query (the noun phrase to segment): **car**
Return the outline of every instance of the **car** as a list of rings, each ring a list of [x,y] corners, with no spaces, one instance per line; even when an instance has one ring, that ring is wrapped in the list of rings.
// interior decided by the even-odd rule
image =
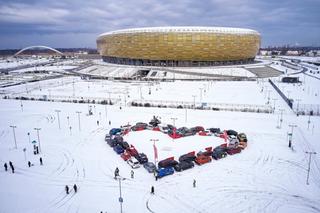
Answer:
[[[168,175],[172,175],[174,172],[174,171],[173,167],[168,167],[164,168],[161,168],[157,170],[157,174],[156,176],[157,178],[161,178]]]
[[[148,158],[147,158],[146,154],[143,153],[140,153],[134,157],[140,162],[138,163],[143,164],[148,162]]]
[[[195,157],[195,152],[191,152],[180,156],[179,158],[179,162],[184,161],[190,161],[190,162],[195,160],[196,156]]]
[[[126,150],[127,149],[130,147],[128,143],[126,141],[123,141],[118,143],[121,147],[122,145],[122,148]]]
[[[107,142],[108,145],[112,147],[114,147],[119,144],[113,139],[108,139]]]
[[[112,128],[109,132],[110,135],[116,135],[116,134],[121,132],[123,130],[120,128]]]
[[[239,133],[237,136],[238,140],[241,142],[247,142],[247,137],[245,133]]]
[[[118,154],[120,154],[124,152],[124,148],[123,150],[122,146],[120,146],[119,144],[115,146],[114,145],[113,150]]]
[[[126,161],[131,157],[130,153],[126,151],[124,152],[120,155],[123,160]]]
[[[228,136],[233,135],[233,136],[237,136],[238,133],[234,130],[227,130],[226,132]]]
[[[143,166],[149,173],[153,173],[156,171],[156,167],[155,164],[151,162],[146,162],[148,163],[144,163]]]
[[[125,150],[130,153],[131,156],[135,156],[138,155],[138,152],[133,145],[129,145],[131,146],[127,149]]]
[[[174,166],[174,169],[178,172],[189,169],[194,167],[194,163],[190,161],[181,161],[181,162]]]
[[[203,155],[199,155],[195,160],[195,164],[196,162],[199,166],[200,165],[211,162],[211,160],[212,160],[210,156]]]
[[[191,131],[195,133],[202,131],[204,131],[204,128],[201,126],[198,126],[190,128]]]
[[[227,156],[226,148],[224,147],[219,146],[217,147],[213,150],[212,157],[213,159],[218,160]]]
[[[140,167],[140,165],[138,161],[133,157],[132,157],[128,159],[127,162],[131,167],[131,168],[135,169]]]
[[[118,143],[120,143],[124,141],[123,137],[118,135],[117,134],[114,138],[114,140]]]
[[[241,152],[241,148],[240,147],[234,148],[228,147],[226,151],[229,155],[231,155],[236,154]]]
[[[111,139],[111,135],[110,134],[106,134],[105,137],[105,141],[110,140]]]
[[[211,156],[213,151],[212,152],[212,147],[209,147],[205,148],[205,151],[199,151],[197,154],[197,156],[205,155],[206,156]]]
[[[221,133],[221,132],[220,128],[209,128],[208,130],[212,133]]]
[[[177,164],[179,163],[173,159],[175,158],[172,157],[170,158],[169,158],[159,161],[158,166],[159,168],[172,167],[176,165]]]

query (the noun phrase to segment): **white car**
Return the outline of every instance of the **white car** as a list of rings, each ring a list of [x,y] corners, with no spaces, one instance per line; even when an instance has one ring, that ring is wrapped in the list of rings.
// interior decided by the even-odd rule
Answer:
[[[131,158],[127,160],[127,163],[134,169],[141,167],[140,166],[139,162],[133,157],[131,157]]]

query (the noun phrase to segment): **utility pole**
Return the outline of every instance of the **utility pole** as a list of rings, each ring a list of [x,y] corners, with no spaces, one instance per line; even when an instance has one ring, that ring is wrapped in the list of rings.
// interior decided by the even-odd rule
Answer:
[[[267,102],[269,105],[270,101],[270,94],[271,90],[268,90],[268,102]]]
[[[28,131],[27,136],[28,134],[29,144],[31,144],[30,132],[29,133]]]
[[[311,115],[309,115],[308,122],[308,131],[309,129],[309,128],[311,121],[310,122]]]
[[[35,128],[33,129],[37,131],[38,142],[39,144],[39,150],[41,153],[41,147],[39,134],[39,130],[41,130],[41,128]]]
[[[79,130],[80,132],[81,130],[80,118],[80,114],[83,112],[79,111],[77,111],[75,112],[79,115],[78,116]]]
[[[275,110],[275,106],[277,99],[275,98],[271,99],[274,101],[273,112],[274,114]]]
[[[23,104],[21,99],[20,102],[21,110],[23,113]]]
[[[280,113],[280,118],[278,128],[281,129],[283,120],[283,115],[284,109],[279,109]]]
[[[187,108],[185,108],[185,123],[187,123]]]
[[[120,213],[122,213],[122,208],[123,200],[121,186],[121,177],[118,177],[119,183],[119,192],[120,196],[119,197],[120,209]]]
[[[299,102],[302,100],[300,99],[296,99],[297,103],[297,116],[299,113]]]
[[[196,95],[192,95],[193,99],[193,109],[195,109],[195,101]]]
[[[55,110],[55,111],[57,114],[58,121],[59,129],[61,129],[60,122],[60,118],[59,113],[62,111],[60,110]]]
[[[15,146],[15,149],[17,149],[17,144],[16,139],[15,130],[16,126],[14,125],[9,126],[13,129],[13,133]]]
[[[173,122],[173,126],[175,126],[175,121],[178,119],[176,118],[170,118]]]
[[[200,92],[200,104],[202,101],[202,92],[203,88],[199,88]]]
[[[107,105],[105,105],[105,111],[106,119],[106,123],[108,123],[108,118],[107,113],[108,115],[107,109]]]
[[[309,177],[310,169],[311,159],[311,155],[314,154],[314,155],[318,153],[314,152],[309,152],[307,151],[304,153],[309,154],[308,169],[307,173],[307,177],[306,184],[309,185]]]
[[[291,124],[288,126],[291,127],[291,133],[289,133],[289,146],[288,144],[289,148],[292,148],[292,142],[293,134],[293,130],[296,126],[297,128],[297,125]]]

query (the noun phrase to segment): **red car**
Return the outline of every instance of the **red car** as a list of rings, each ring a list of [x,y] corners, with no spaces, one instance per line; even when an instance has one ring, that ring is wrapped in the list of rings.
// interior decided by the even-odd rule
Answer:
[[[127,152],[132,156],[137,156],[138,154],[138,152],[133,145],[129,145],[131,146],[127,149],[126,148],[126,152]]]
[[[241,152],[241,148],[239,147],[235,148],[228,148],[227,147],[226,152],[230,155],[236,154]]]
[[[196,164],[201,165],[207,163],[212,161],[210,160],[212,160],[210,156],[201,155],[199,156],[195,159],[195,163],[198,163]]]
[[[126,151],[120,155],[123,160],[126,161],[131,158],[131,154],[128,152]]]

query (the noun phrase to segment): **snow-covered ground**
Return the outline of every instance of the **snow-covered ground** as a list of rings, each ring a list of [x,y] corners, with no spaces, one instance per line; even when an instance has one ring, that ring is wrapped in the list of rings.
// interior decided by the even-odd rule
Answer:
[[[86,81],[76,78],[71,77],[31,83],[2,89],[1,94],[40,95],[53,95],[121,98],[120,102],[115,105],[101,105],[9,100],[0,99],[0,163],[0,195],[1,199],[0,212],[119,212],[119,182],[112,177],[117,166],[120,170],[124,212],[286,212],[320,212],[320,144],[317,140],[320,136],[320,117],[312,116],[308,124],[309,116],[296,116],[289,108],[266,80],[257,82],[247,81],[233,82],[225,81],[212,83],[207,81],[189,82],[181,81],[156,83],[104,81]],[[131,168],[104,141],[105,134],[113,127],[140,122],[149,122],[153,115],[161,117],[162,123],[171,124],[175,119],[175,125],[179,127],[201,126],[235,130],[246,133],[248,138],[248,147],[239,154],[235,155],[162,178],[157,181],[142,167],[135,170],[134,179],[130,178]],[[159,132],[146,130],[138,132],[130,132],[124,139],[135,146],[138,150],[147,154],[150,161],[154,160],[152,139],[159,139],[156,143],[159,154],[159,160],[171,156],[177,158],[186,152],[202,150],[206,147],[220,145],[224,140],[213,136],[192,136],[174,140]],[[146,108],[123,106],[124,100],[143,99],[173,101],[199,101],[205,102],[266,104],[268,100],[275,108],[275,114],[157,108]],[[309,157],[305,151],[314,151],[318,153],[311,158],[309,186],[306,182]],[[297,125],[293,130],[293,149],[288,148],[288,134],[291,124]],[[2,164],[12,161],[15,167],[15,173],[5,172]],[[78,184],[79,190],[76,194],[72,191],[68,196],[64,190],[65,184],[72,188],[72,184]],[[33,155],[33,139],[42,147],[40,155]],[[300,96],[298,86],[293,86],[289,96]],[[313,83],[306,78],[305,84],[319,89],[319,84]],[[284,108],[282,127],[277,129],[280,124],[280,112]],[[11,126],[16,126],[15,131],[17,149],[15,145],[13,131]],[[150,194],[151,185],[155,187],[155,195]],[[93,116],[88,116],[88,110],[91,106],[93,112]],[[35,128],[42,128],[39,132],[40,144]],[[39,164],[39,157],[43,158],[44,166]],[[34,165],[29,168],[26,161],[30,161]],[[317,98],[310,98],[313,103],[317,103]],[[191,186],[195,178],[197,187]]]

